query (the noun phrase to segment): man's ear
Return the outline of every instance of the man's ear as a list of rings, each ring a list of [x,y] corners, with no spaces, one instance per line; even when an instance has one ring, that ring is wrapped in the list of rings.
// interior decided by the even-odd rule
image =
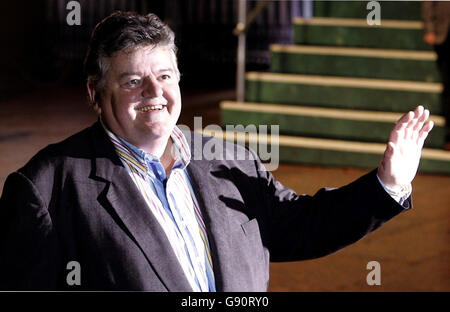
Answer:
[[[90,104],[94,105],[95,103],[96,105],[96,92],[94,84],[93,85],[92,81],[88,80],[86,85],[87,87],[89,98]]]
[[[100,114],[101,113],[101,109],[99,101],[99,95],[93,82],[89,80],[87,82],[87,87],[90,104],[91,104],[94,110],[97,114]]]

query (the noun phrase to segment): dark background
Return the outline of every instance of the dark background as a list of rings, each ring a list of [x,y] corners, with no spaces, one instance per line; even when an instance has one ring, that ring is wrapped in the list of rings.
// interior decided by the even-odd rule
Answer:
[[[69,26],[66,21],[67,14],[71,11],[65,8],[69,0],[0,1],[0,25],[1,33],[0,66],[0,100],[37,88],[44,83],[56,83],[62,85],[83,85],[85,79],[82,68],[82,64],[91,33],[96,23],[116,10],[125,10],[136,11],[143,14],[153,12],[170,25],[176,34],[176,43],[179,49],[179,65],[182,76],[181,89],[204,88],[235,88],[237,37],[232,34],[237,20],[238,0],[79,0],[81,8],[81,25]],[[293,1],[268,1],[268,6],[249,29],[247,40],[247,70],[266,70],[269,65],[268,43],[290,43],[292,35],[291,18],[301,14],[301,1]],[[257,1],[248,1],[248,12],[255,6]]]

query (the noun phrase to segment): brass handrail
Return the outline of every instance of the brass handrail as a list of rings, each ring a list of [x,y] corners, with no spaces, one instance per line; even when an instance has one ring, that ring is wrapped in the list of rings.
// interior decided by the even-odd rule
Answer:
[[[241,33],[246,32],[249,27],[259,15],[264,10],[262,9],[266,8],[269,3],[270,2],[266,0],[262,0],[257,2],[256,6],[249,12],[245,19],[245,23],[239,22],[237,23],[235,29],[234,27],[233,34],[236,36],[240,35]]]

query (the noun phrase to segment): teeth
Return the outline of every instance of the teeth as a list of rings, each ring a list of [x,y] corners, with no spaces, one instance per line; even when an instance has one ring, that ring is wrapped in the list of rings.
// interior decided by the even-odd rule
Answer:
[[[154,105],[152,106],[147,106],[139,109],[140,111],[145,112],[152,110],[159,110],[163,109],[163,105]]]

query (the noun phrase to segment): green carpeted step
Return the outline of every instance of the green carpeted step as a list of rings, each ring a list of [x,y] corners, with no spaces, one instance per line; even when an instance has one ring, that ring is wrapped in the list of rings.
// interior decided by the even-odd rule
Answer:
[[[366,18],[368,13],[372,11],[367,9],[367,3],[370,1],[314,1],[314,16],[319,17],[357,18]],[[419,1],[379,1],[380,9],[381,21],[384,19],[409,20],[421,20],[421,6]]]
[[[442,84],[438,83],[371,79],[340,77],[288,74],[253,72],[248,72],[246,76],[246,102],[275,103],[308,106],[342,108],[362,110],[368,110],[394,112],[407,112],[421,104],[435,115],[442,115],[442,108],[440,102],[440,95],[442,91]]]
[[[337,166],[345,166],[365,168],[374,168],[378,166],[385,149],[385,144],[377,143],[355,142],[336,140],[301,137],[287,136],[281,135],[273,137],[269,134],[264,136],[258,135],[254,133],[249,133],[245,135],[245,142],[237,142],[241,144],[247,144],[255,150],[256,145],[258,154],[260,154],[260,148],[265,152],[270,149],[270,169],[276,169],[278,162],[283,163],[293,163],[314,165]],[[450,152],[441,150],[424,148],[422,152],[421,164],[418,172],[433,173],[450,174]],[[231,141],[236,142],[236,133],[224,131],[221,132],[204,129],[202,132],[207,135],[211,135]]]
[[[393,49],[432,50],[430,46],[423,42],[423,23],[419,21],[382,20],[381,25],[368,25],[366,19],[322,18],[319,17],[310,19],[294,18],[294,43],[299,44],[310,45],[342,46]]]
[[[270,46],[271,56],[271,72],[338,76],[376,78],[419,81],[436,82],[440,81],[440,76],[437,69],[436,62],[437,56],[434,51],[413,51],[357,48],[318,46],[290,45],[283,45],[275,44]]]
[[[225,101],[220,103],[223,125],[231,124],[252,125],[278,125],[281,134],[318,137],[336,139],[352,140],[372,142],[387,142],[390,133],[395,123],[403,114],[395,113],[319,108],[273,104],[262,104],[258,103]],[[440,148],[444,145],[445,137],[444,118],[440,116],[431,116],[435,125],[426,142],[426,146]]]

